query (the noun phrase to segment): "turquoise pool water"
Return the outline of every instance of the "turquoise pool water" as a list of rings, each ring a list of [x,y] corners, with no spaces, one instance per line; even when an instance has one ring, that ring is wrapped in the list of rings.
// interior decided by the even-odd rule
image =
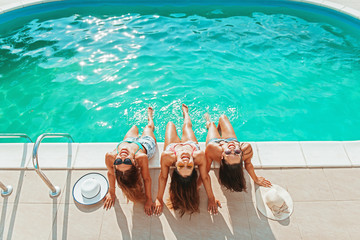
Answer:
[[[118,141],[134,123],[142,128],[146,123],[146,106],[152,106],[155,110],[156,136],[163,142],[166,123],[172,120],[181,131],[182,117],[180,107],[183,102],[189,106],[195,132],[200,142],[207,138],[203,113],[208,112],[216,122],[221,114],[226,114],[230,119],[239,138],[245,141],[308,140],[360,140],[360,44],[359,27],[328,15],[310,14],[300,9],[233,6],[179,6],[175,7],[123,6],[61,8],[55,12],[35,13],[29,17],[19,17],[0,25],[0,46],[0,132],[25,132],[34,139],[43,132],[69,132],[77,142]]]

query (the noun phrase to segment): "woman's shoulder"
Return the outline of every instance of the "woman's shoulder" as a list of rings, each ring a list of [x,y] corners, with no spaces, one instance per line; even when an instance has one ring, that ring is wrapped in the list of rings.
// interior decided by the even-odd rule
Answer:
[[[162,150],[161,156],[164,157],[175,156],[175,155],[174,151],[166,149],[163,151]]]
[[[170,151],[168,151],[164,150],[161,155],[161,164],[165,164],[167,166],[171,166],[175,163],[176,159],[174,152]]]
[[[141,151],[142,152],[138,151],[140,152],[136,153],[135,158],[137,161],[142,162],[148,162],[148,157],[146,153]]]
[[[245,152],[252,151],[252,147],[250,143],[246,142],[241,142],[240,145],[241,150],[245,153]]]
[[[199,157],[205,156],[205,151],[200,149],[200,150],[193,151],[195,152],[193,154],[194,158]]]
[[[211,142],[207,144],[205,150],[207,152],[221,152],[222,150],[222,148],[220,144],[215,142]]]
[[[105,157],[106,159],[111,158],[115,158],[116,156],[116,150],[112,150],[114,151],[106,152]]]
[[[111,152],[107,152],[105,155],[105,164],[108,166],[112,166],[115,160],[116,155],[116,151],[115,150]]]
[[[246,143],[245,142],[241,143],[240,147],[242,152],[243,152],[243,159],[245,163],[251,163],[251,159],[253,155],[253,151],[252,147],[250,143]]]
[[[198,150],[196,151],[195,151],[193,155],[194,159],[194,163],[197,165],[202,165],[200,164],[206,163],[205,152],[204,150]]]

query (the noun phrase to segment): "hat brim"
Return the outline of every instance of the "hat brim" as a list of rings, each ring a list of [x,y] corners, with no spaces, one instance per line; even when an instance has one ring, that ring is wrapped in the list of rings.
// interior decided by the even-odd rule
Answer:
[[[284,220],[289,217],[292,213],[294,208],[293,201],[289,193],[283,188],[278,185],[274,184],[273,183],[271,188],[265,187],[259,186],[256,190],[255,192],[256,202],[257,209],[266,217],[270,219],[279,221]],[[264,200],[264,197],[267,192],[273,188],[275,188],[277,192],[285,202],[288,207],[288,209],[289,213],[282,213],[281,215],[277,216],[274,215],[271,210],[266,204]]]
[[[108,191],[109,187],[108,181],[107,181],[106,177],[99,173],[90,173],[86,174],[77,180],[78,181],[74,184],[72,193],[75,201],[80,204],[86,205],[90,205],[95,204],[99,202],[104,198]],[[100,185],[100,190],[97,195],[92,198],[86,198],[82,196],[81,191],[81,187],[83,182],[87,180],[88,179],[95,179]]]

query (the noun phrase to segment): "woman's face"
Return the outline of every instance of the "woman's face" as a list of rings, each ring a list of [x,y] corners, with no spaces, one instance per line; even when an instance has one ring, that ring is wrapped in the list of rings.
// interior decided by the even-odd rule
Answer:
[[[222,156],[228,164],[237,164],[241,162],[242,150],[241,152],[240,144],[236,142],[229,142],[223,145],[222,146],[223,149]]]
[[[177,160],[175,164],[175,168],[176,167],[178,172],[182,177],[186,177],[190,176],[194,168],[194,163],[193,158],[189,152],[179,152],[177,155]]]
[[[134,153],[130,152],[130,150],[128,148],[124,147],[120,149],[119,148],[119,152],[116,156],[116,159],[120,159],[124,162],[125,159],[130,159],[133,165],[135,164],[134,157]],[[130,169],[132,165],[128,165],[123,163],[122,164],[116,165],[115,166],[116,169],[120,171],[126,171]]]

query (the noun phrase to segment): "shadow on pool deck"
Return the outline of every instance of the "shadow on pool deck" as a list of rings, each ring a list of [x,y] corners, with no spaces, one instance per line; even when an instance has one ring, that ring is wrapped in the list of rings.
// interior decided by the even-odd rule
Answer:
[[[7,198],[0,197],[0,239],[28,239],[34,236],[38,239],[54,240],[59,239],[271,239],[358,239],[360,229],[357,223],[360,221],[360,194],[357,190],[360,183],[360,168],[343,169],[334,168],[330,169],[267,169],[257,170],[257,174],[267,178],[287,189],[294,199],[294,213],[289,219],[279,222],[267,219],[257,211],[254,202],[254,184],[246,174],[248,193],[239,193],[227,191],[218,182],[218,170],[211,170],[210,175],[215,196],[222,204],[219,215],[213,216],[207,212],[207,197],[204,188],[200,187],[200,213],[181,217],[165,206],[162,216],[146,217],[142,204],[134,204],[126,200],[119,189],[117,189],[117,199],[114,207],[107,211],[103,209],[102,203],[86,207],[75,203],[71,195],[72,187],[78,178],[91,170],[49,170],[45,172],[54,183],[62,188],[62,193],[58,198],[52,199],[48,196],[49,190],[33,170],[1,170],[0,174],[2,178],[13,185],[15,191]],[[152,169],[151,174],[152,178],[153,198],[156,194],[157,188],[157,176],[160,170]],[[106,175],[106,170],[98,170],[102,174]],[[165,192],[164,200],[169,194]]]
[[[63,209],[57,211],[57,216],[53,213],[54,220],[49,239],[73,239],[79,236],[85,237],[82,232],[92,232],[94,228],[85,224],[83,220],[87,219],[91,221],[92,216],[101,217],[100,231],[95,235],[87,234],[85,238],[102,239],[118,239],[120,235],[124,239],[253,239],[252,235],[257,235],[266,236],[266,239],[275,239],[267,220],[255,217],[253,215],[257,216],[255,207],[250,203],[253,201],[252,197],[245,199],[245,195],[250,193],[239,193],[231,192],[222,188],[217,180],[218,174],[217,169],[212,176],[212,183],[216,197],[222,202],[222,207],[219,214],[215,216],[210,215],[207,211],[207,196],[203,187],[200,188],[200,213],[196,213],[191,215],[186,214],[182,217],[176,212],[165,207],[162,215],[149,217],[144,214],[143,205],[139,204],[128,203],[122,194],[117,191],[117,197],[114,207],[107,211],[103,210],[102,203],[91,206],[83,206],[73,202],[71,195],[72,187],[78,176],[72,176],[72,171],[67,171],[66,183],[62,193],[63,197],[60,204]],[[159,170],[152,169],[153,183],[153,195],[156,195],[157,186],[157,180],[153,177],[158,175]],[[250,227],[249,220],[262,227],[253,232]],[[246,174],[247,186],[250,192],[253,186]],[[164,199],[168,198],[168,183]],[[53,202],[53,210],[59,203]],[[76,209],[76,216],[72,215],[74,209]],[[251,218],[249,216],[249,205]],[[75,208],[71,208],[73,204]]]

